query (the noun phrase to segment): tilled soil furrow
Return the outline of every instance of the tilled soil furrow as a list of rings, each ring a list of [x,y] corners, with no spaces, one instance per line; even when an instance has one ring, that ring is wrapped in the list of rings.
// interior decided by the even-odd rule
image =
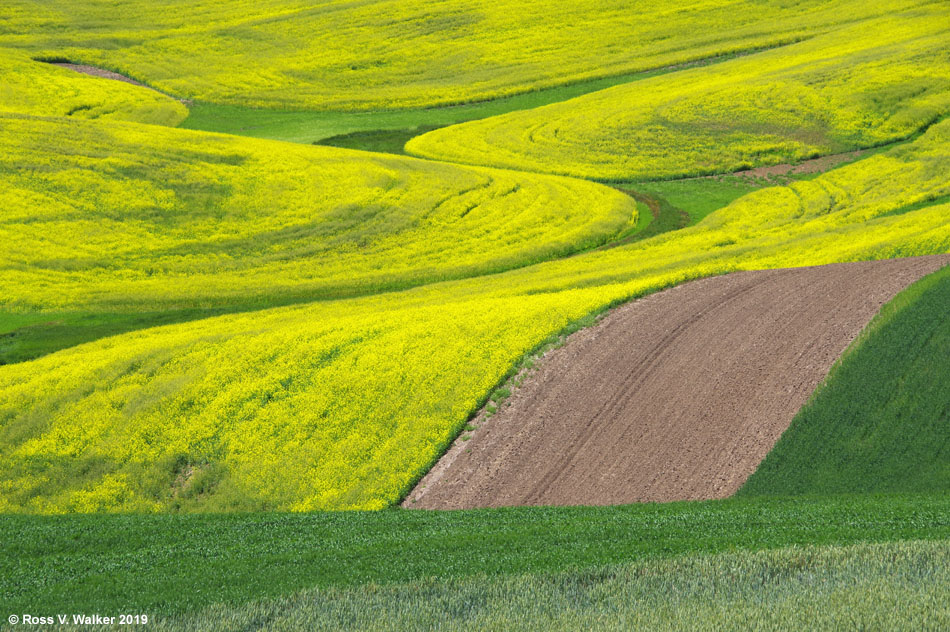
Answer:
[[[629,406],[639,389],[663,357],[665,352],[680,336],[723,305],[750,291],[766,280],[757,278],[750,284],[741,286],[730,291],[720,299],[701,309],[683,322],[676,325],[665,335],[654,343],[649,351],[640,362],[631,365],[617,392],[603,403],[587,421],[584,428],[578,430],[579,440],[575,440],[565,451],[564,456],[559,459],[540,483],[532,490],[524,504],[540,504],[548,488],[559,479],[570,480],[579,456],[598,435],[588,431],[600,420],[608,420],[616,419],[623,409]],[[586,469],[582,462],[581,469]]]
[[[734,493],[755,469],[836,360],[885,302],[912,282],[950,262],[950,255],[737,273],[688,283],[617,308],[596,326],[573,335],[563,347],[549,353],[501,411],[480,425],[469,442],[459,441],[408,497],[405,506],[444,509],[533,504],[610,504],[726,497]]]

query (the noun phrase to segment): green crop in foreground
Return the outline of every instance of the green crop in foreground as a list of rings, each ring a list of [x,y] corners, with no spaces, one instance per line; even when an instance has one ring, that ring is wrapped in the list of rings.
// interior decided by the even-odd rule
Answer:
[[[504,578],[473,578],[461,580],[427,580],[389,587],[372,586],[342,590],[313,590],[238,607],[218,605],[185,617],[155,617],[151,630],[243,631],[251,628],[271,631],[318,630],[397,631],[406,630],[532,630],[543,632],[554,630],[741,630],[758,629],[794,631],[844,629],[933,630],[950,628],[950,541],[845,545],[841,546],[808,546],[756,552],[732,552],[709,556],[692,556],[669,560],[629,563],[606,568]]]
[[[47,512],[124,510],[381,508],[397,502],[440,454],[487,395],[523,355],[572,322],[627,299],[689,279],[741,269],[757,269],[950,252],[950,205],[940,202],[950,191],[950,123],[941,123],[911,143],[805,181],[748,194],[694,226],[628,245],[473,279],[434,284],[406,291],[219,317],[121,335],[68,349],[33,361],[0,367],[0,446],[5,458],[0,480],[0,505],[3,511]]]
[[[719,55],[795,41],[834,27],[918,4],[910,0],[895,2],[842,0],[797,2],[736,0],[694,0],[665,9],[652,5],[633,5],[625,0],[582,0],[569,4],[548,0],[512,5],[488,0],[456,0],[434,3],[425,0],[327,1],[315,5],[294,0],[262,0],[254,3],[215,0],[123,1],[119,20],[114,1],[94,0],[88,2],[9,0],[4,3],[0,46],[16,47],[33,56],[65,58],[113,69],[175,95],[213,103],[304,110],[372,110],[417,107],[476,101],[606,76],[626,74]]]
[[[820,494],[897,491],[950,492],[950,317],[950,267],[912,285],[887,305],[853,346],[847,351],[809,403],[802,408],[784,435],[739,493],[743,495]]]
[[[214,603],[236,605],[313,588],[360,586],[473,577],[483,585],[499,576],[588,570],[612,564],[741,550],[748,551],[802,545],[841,545],[853,543],[950,538],[950,499],[945,495],[926,496],[863,496],[814,499],[760,499],[597,507],[536,507],[448,512],[400,511],[296,514],[28,516],[0,516],[0,599],[6,612],[141,612],[154,616],[197,611]]]
[[[950,110],[950,11],[945,3],[934,3],[883,18],[847,26],[799,43],[713,65],[621,85],[556,104],[439,129],[409,140],[405,150],[411,154],[462,163],[483,164],[606,180],[657,179],[736,171],[760,165],[784,163],[880,144],[910,136]]]

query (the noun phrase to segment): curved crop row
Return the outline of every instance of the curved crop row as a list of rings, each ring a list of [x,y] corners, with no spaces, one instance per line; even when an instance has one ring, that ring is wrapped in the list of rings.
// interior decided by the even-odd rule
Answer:
[[[825,174],[816,180],[751,193],[692,227],[633,244],[484,277],[426,286],[407,291],[220,317],[117,336],[68,349],[34,361],[0,367],[0,442],[5,464],[0,476],[0,511],[56,512],[60,511],[265,508],[302,509],[380,508],[396,502],[446,447],[484,396],[523,354],[573,320],[633,296],[696,277],[735,270],[950,252],[950,204],[940,202],[950,191],[950,123],[943,122],[912,143]]]
[[[409,140],[405,149],[411,154],[462,163],[491,165],[604,180],[655,179],[736,171],[762,165],[791,162],[906,138],[950,111],[950,15],[945,4],[934,5],[842,28],[800,43],[718,64],[613,87],[563,102],[439,129]]]
[[[0,45],[25,49],[32,55],[66,58],[115,70],[176,95],[211,102],[288,109],[380,109],[418,107],[481,100],[608,75],[618,75],[794,41],[833,27],[919,4],[913,0],[856,2],[852,0],[818,1],[693,0],[664,9],[652,3],[640,5],[622,0],[582,0],[567,4],[553,0],[518,3],[517,9],[489,0],[456,0],[434,3],[423,0],[329,0],[315,4],[295,0],[134,2],[123,4],[122,19],[117,21],[115,3],[104,0],[82,2],[7,0],[1,14]]]
[[[514,268],[600,244],[637,223],[636,203],[628,196],[601,185],[569,179],[450,165],[329,148],[303,146],[143,126],[0,115],[0,241],[4,258],[0,270],[0,308],[9,311],[91,308],[153,309],[172,306],[268,305],[296,300],[356,295]]]
[[[4,78],[0,86],[0,111],[20,114],[148,123],[175,126],[188,116],[188,109],[175,99],[144,87],[122,82],[90,76],[29,59],[24,53],[0,48],[0,66]]]

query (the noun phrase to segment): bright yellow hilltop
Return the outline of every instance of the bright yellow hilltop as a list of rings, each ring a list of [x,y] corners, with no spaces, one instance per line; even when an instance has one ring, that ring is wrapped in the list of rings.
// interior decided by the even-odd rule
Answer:
[[[8,0],[1,11],[0,45],[19,48],[29,55],[65,59],[101,66],[126,74],[177,96],[211,102],[285,109],[335,110],[407,108],[476,101],[603,76],[623,74],[799,40],[832,28],[921,3],[841,0],[796,2],[735,0],[694,0],[664,9],[655,3],[633,4],[624,0],[584,0],[569,3],[547,0],[512,4],[485,0],[453,0],[435,3],[424,0],[330,0],[316,4],[297,0],[136,2],[134,10],[126,5],[117,21],[115,3],[105,0],[83,2]]]
[[[950,110],[950,13],[944,3],[842,28],[803,42],[714,65],[617,86],[560,103],[443,128],[412,139],[406,147],[411,154],[462,163],[483,164],[605,180],[647,180],[736,171],[762,165],[793,162],[807,158],[877,145],[909,136]]]

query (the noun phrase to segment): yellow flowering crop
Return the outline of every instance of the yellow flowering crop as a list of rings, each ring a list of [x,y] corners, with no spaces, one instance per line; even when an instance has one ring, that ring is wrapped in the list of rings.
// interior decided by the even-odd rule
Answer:
[[[0,253],[0,309],[11,311],[87,308],[146,308],[273,304],[319,298],[350,296],[509,269],[595,246],[634,226],[638,214],[632,198],[602,185],[565,178],[468,167],[324,147],[305,146],[139,125],[0,115]]]
[[[407,152],[430,158],[608,180],[653,179],[736,171],[765,164],[777,164],[879,144],[907,137],[950,110],[950,10],[945,3],[932,3],[926,7],[844,27],[799,43],[713,65],[636,81],[536,109],[520,111],[440,129],[409,140]]]
[[[923,4],[912,0],[807,0],[790,3],[779,0],[692,0],[664,5],[616,0],[538,1],[514,3],[489,0],[376,0],[327,0],[316,4],[299,0],[178,0],[125,2],[121,8],[107,0],[5,0],[0,11],[0,46],[20,48],[30,55],[65,58],[112,69],[179,96],[212,102],[286,109],[393,109],[475,101],[593,78],[627,73],[800,40],[831,28]]]
[[[186,118],[188,111],[186,107],[174,99],[150,89],[123,82],[90,76],[32,60],[23,52],[0,48],[0,111],[36,115],[149,123],[164,125],[176,125]]]
[[[8,0],[0,12],[0,313],[18,325],[49,317],[218,308],[247,311],[105,337],[0,369],[0,512],[375,509],[393,505],[441,453],[474,409],[525,353],[572,322],[624,300],[694,278],[734,271],[950,252],[950,121],[934,123],[950,110],[950,24],[945,2],[692,0],[663,9],[621,1],[499,3],[488,0],[330,0],[316,4],[300,0],[139,2],[116,21],[115,3]],[[185,110],[178,102],[148,89],[74,74],[30,59],[64,58],[114,69],[176,95],[220,103],[303,109],[394,109],[462,102],[777,45],[783,48],[620,86],[551,106],[437,130],[408,144],[419,155],[518,171],[176,130]],[[639,216],[633,199],[603,185],[540,172],[608,179],[675,177],[786,161],[909,137],[930,125],[916,140],[810,180],[753,192],[687,228],[603,251],[584,251],[634,230]]]

